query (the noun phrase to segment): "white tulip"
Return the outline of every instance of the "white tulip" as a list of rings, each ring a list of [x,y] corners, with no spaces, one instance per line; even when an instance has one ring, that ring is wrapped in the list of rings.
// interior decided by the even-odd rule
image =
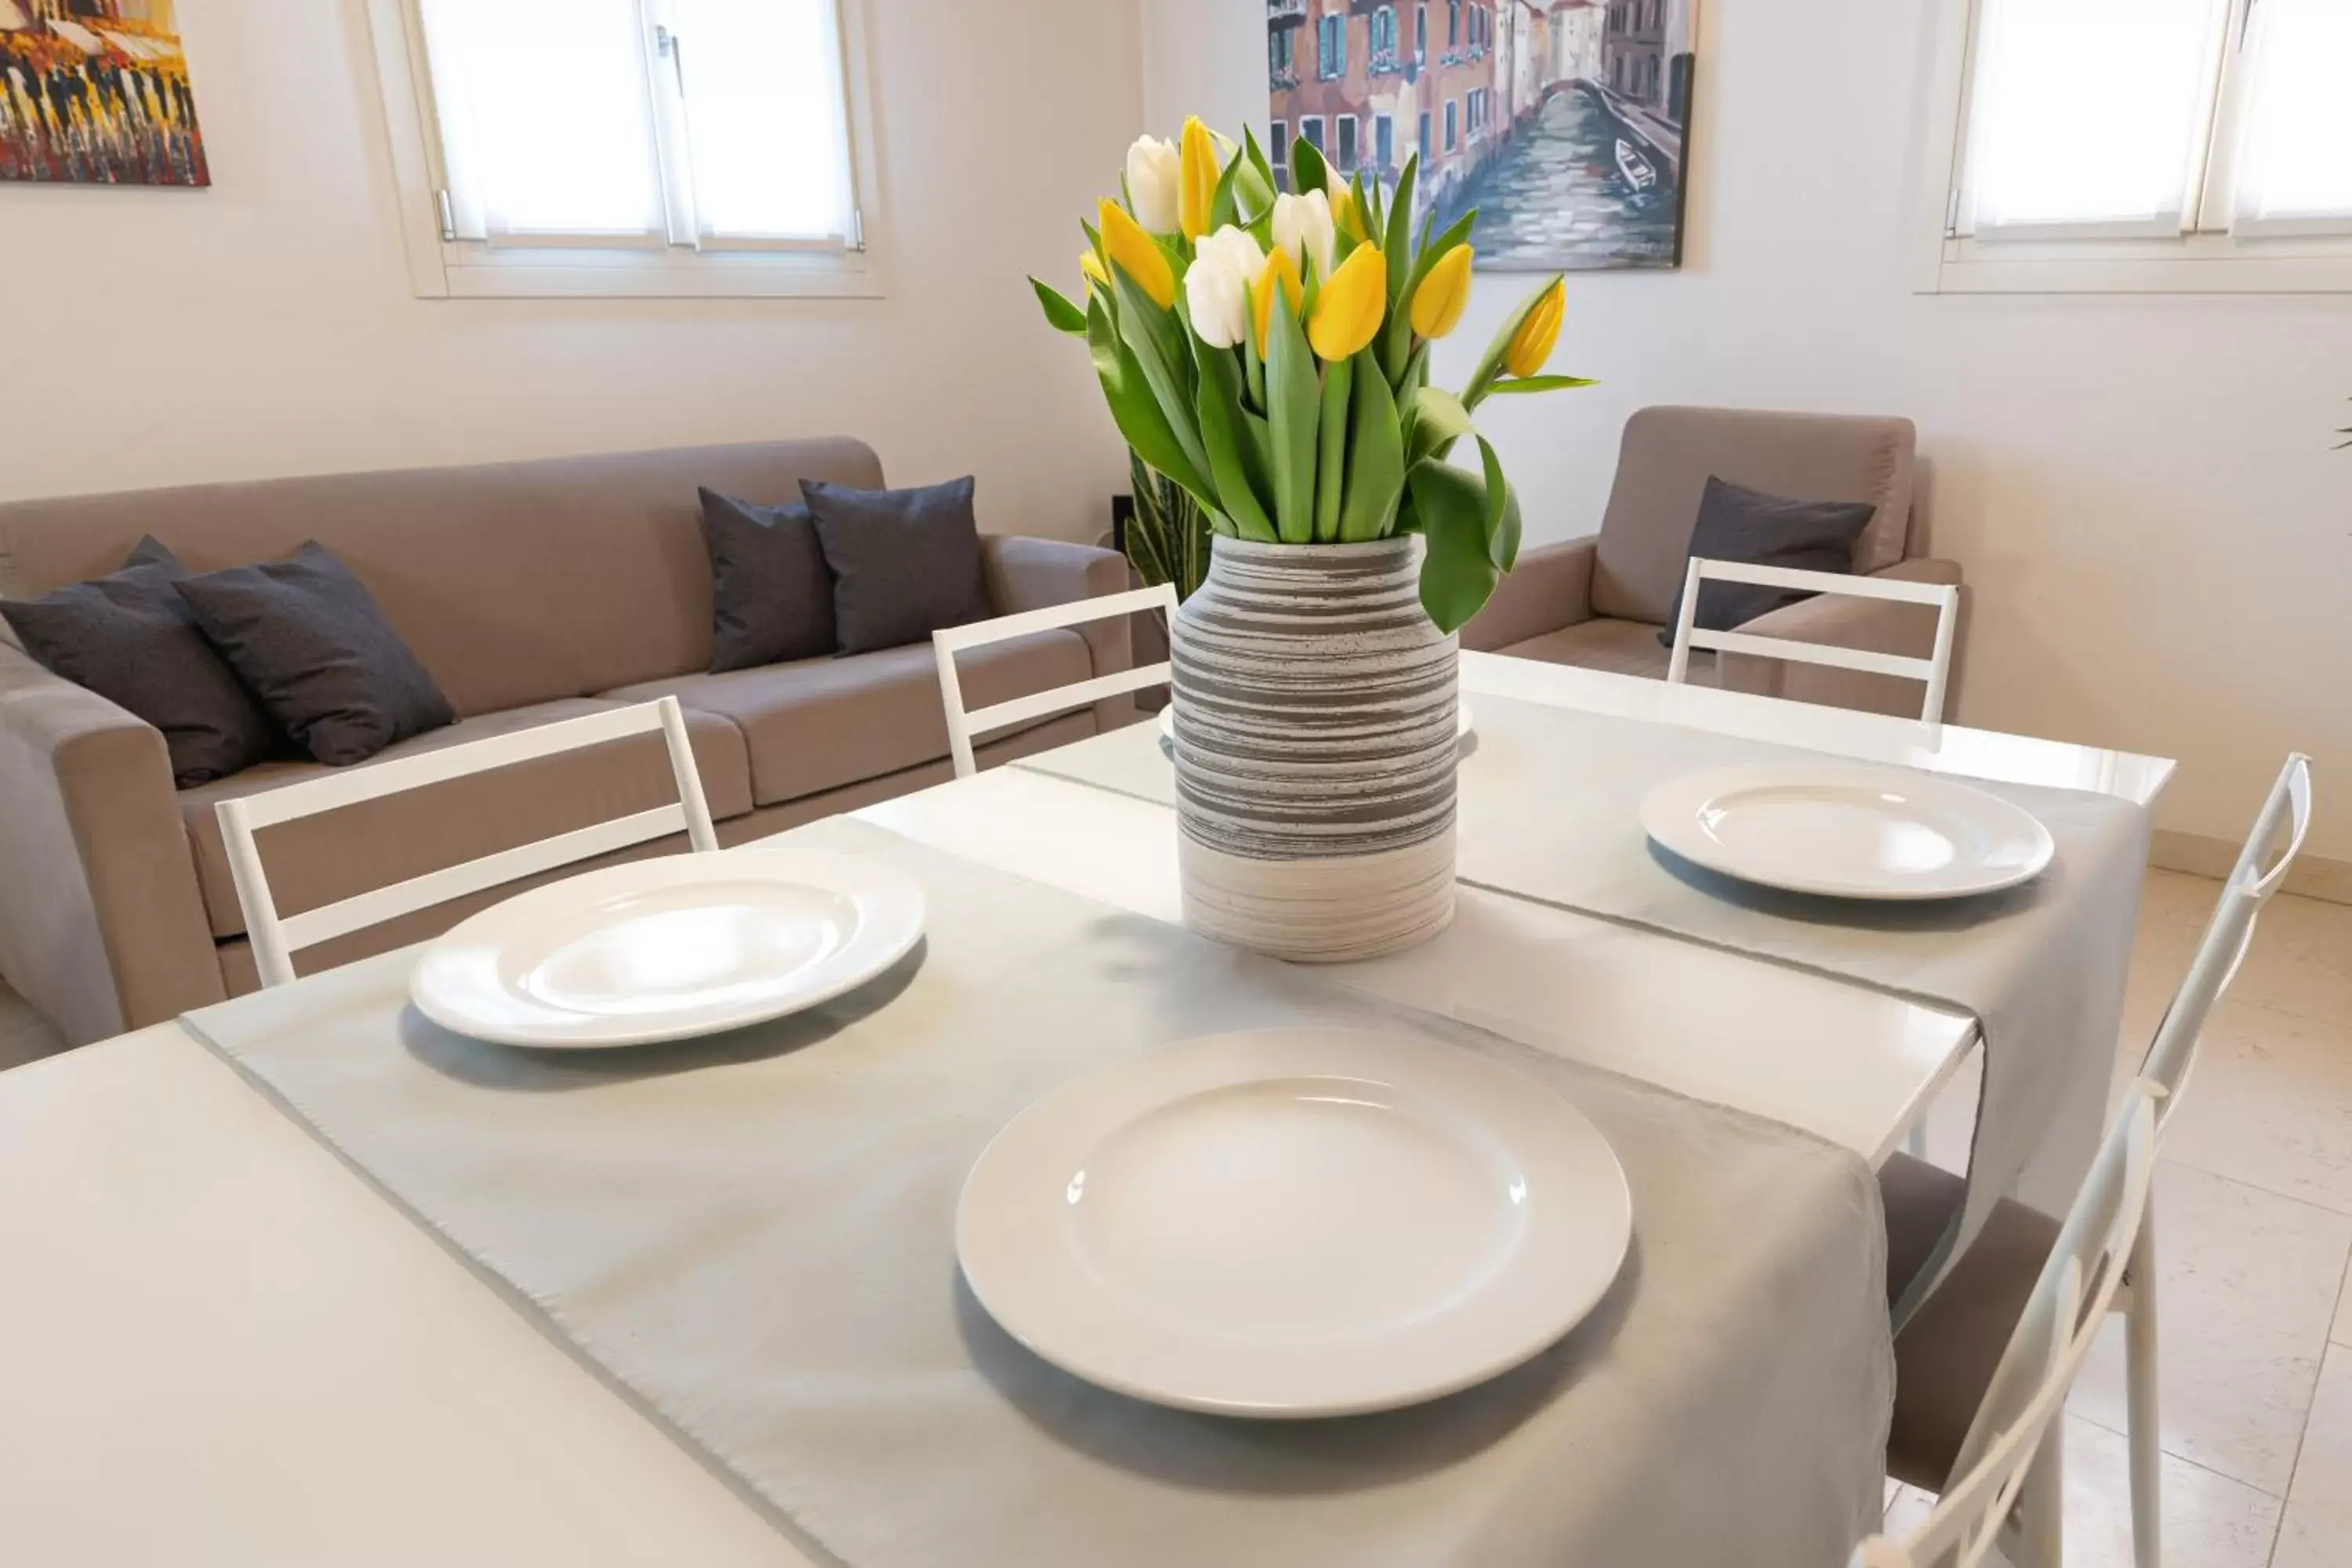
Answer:
[[[1140,136],[1128,151],[1125,165],[1126,183],[1132,214],[1143,229],[1157,234],[1174,234],[1181,226],[1181,157],[1175,142]]]
[[[1327,193],[1318,189],[1302,195],[1285,194],[1276,198],[1272,216],[1272,236],[1276,245],[1289,249],[1309,274],[1323,279],[1330,275],[1336,241],[1335,222]]]
[[[1229,225],[1198,240],[1194,259],[1185,277],[1186,298],[1193,330],[1212,348],[1229,349],[1245,341],[1248,332],[1253,289],[1265,269],[1266,257],[1253,237],[1239,227]]]

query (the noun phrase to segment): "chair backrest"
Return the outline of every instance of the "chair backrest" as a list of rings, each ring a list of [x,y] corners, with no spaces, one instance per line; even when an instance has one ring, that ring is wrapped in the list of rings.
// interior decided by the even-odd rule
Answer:
[[[1909,547],[1915,492],[1916,430],[1901,417],[1683,406],[1653,406],[1638,410],[1627,419],[1595,550],[1591,601],[1596,615],[1664,626],[1685,565],[1707,480],[1712,477],[1769,494],[1808,501],[1869,502],[1874,516],[1855,542],[1852,568],[1860,574],[1881,571],[1905,559]]]
[[[681,708],[674,697],[654,702],[547,725],[389,762],[369,764],[262,794],[221,802],[215,808],[262,985],[274,986],[295,980],[293,952],[422,909],[684,830],[698,852],[719,847],[691,750]],[[664,734],[679,796],[678,803],[609,821],[426,874],[292,916],[278,916],[254,836],[265,827],[542,757],[578,750],[656,731]]]
[[[1852,1558],[1853,1568],[1975,1568],[1990,1557],[2045,1445],[2063,1441],[2060,1423],[2068,1395],[2108,1315],[2145,1216],[2154,1166],[2156,1107],[2163,1091],[2144,1080],[2134,1081],[2037,1281],[1955,1467],[1956,1479],[1914,1536],[1901,1544],[1876,1539],[1864,1542]]]
[[[2168,1090],[2158,1117],[2160,1130],[2180,1100],[2194,1064],[2198,1041],[2210,1013],[2235,977],[2250,947],[2260,911],[2280,889],[2301,851],[2310,826],[2313,802],[2309,758],[2295,752],[2285,763],[2223,888],[2183,982],[2159,1024],[2139,1074]]]
[[[1690,651],[1696,647],[1922,680],[1926,685],[1921,719],[1927,723],[1941,722],[1948,687],[1958,605],[1958,586],[1693,558],[1688,564],[1667,679],[1677,685],[1687,680]],[[1695,626],[1702,583],[1711,581],[1746,584],[1936,606],[1937,618],[1932,654],[1925,658],[1728,631],[1704,630]]]
[[[961,651],[1042,631],[1058,629],[1144,611],[1155,611],[1172,618],[1178,604],[1172,584],[1161,584],[1021,613],[934,632],[933,640],[956,776],[970,777],[976,770],[972,738],[1009,726],[1168,682],[1171,665],[1162,661],[1032,694],[984,709],[967,711],[954,658]]]

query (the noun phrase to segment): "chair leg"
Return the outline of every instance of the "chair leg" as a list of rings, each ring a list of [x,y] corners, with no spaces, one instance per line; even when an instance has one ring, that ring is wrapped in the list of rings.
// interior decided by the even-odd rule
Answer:
[[[2126,1270],[2131,1291],[2126,1321],[2127,1424],[2130,1458],[2130,1483],[2136,1568],[2160,1568],[2161,1442],[2158,1390],[2158,1289],[2154,1200],[2152,1194]]]
[[[2013,1553],[2016,1568],[2063,1568],[2064,1481],[2063,1458],[2064,1428],[2063,1419],[2049,1429],[2027,1473],[2019,1496],[2017,1530]]]

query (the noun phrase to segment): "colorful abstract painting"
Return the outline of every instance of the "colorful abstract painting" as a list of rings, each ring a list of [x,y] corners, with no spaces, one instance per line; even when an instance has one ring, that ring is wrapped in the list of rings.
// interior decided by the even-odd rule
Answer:
[[[0,181],[185,186],[209,185],[210,178],[172,0],[0,0]]]
[[[1480,267],[1518,269],[1671,268],[1681,265],[1684,225],[1684,153],[1694,77],[1696,0],[1266,0],[1272,97],[1270,155],[1286,179],[1289,147],[1299,138],[1314,143],[1332,169],[1393,184],[1412,154],[1421,156],[1419,205],[1434,208],[1441,226],[1475,206],[1480,214],[1472,237]]]

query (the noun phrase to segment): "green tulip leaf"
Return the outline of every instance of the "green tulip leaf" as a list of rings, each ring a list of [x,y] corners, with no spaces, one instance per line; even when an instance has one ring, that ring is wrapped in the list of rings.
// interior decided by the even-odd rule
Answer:
[[[1494,389],[1502,372],[1504,359],[1524,322],[1553,285],[1560,280],[1560,275],[1555,274],[1525,298],[1507,316],[1477,363],[1461,395],[1465,405],[1473,409]]]
[[[1483,485],[1473,476],[1432,458],[1414,464],[1408,479],[1427,542],[1420,585],[1423,607],[1441,631],[1450,634],[1459,630],[1489,599],[1499,577],[1490,555],[1484,523],[1487,505]]]
[[[1498,454],[1483,436],[1476,438],[1482,458],[1486,504],[1485,527],[1490,560],[1499,573],[1508,574],[1515,566],[1520,547],[1522,522],[1517,499],[1504,473]]]
[[[1213,511],[1220,504],[1215,488],[1205,473],[1205,459],[1196,464],[1178,438],[1167,415],[1151,390],[1135,353],[1119,334],[1099,296],[1090,303],[1087,321],[1089,347],[1106,399],[1122,437],[1149,466],[1165,475]]]
[[[1489,395],[1528,395],[1564,389],[1585,387],[1598,384],[1597,380],[1566,375],[1547,374],[1528,377],[1514,378],[1507,377],[1495,381],[1486,390]]]
[[[1301,194],[1327,188],[1328,178],[1327,164],[1318,149],[1303,136],[1293,139],[1290,149],[1293,192]]]
[[[1199,371],[1197,398],[1200,426],[1210,472],[1221,500],[1221,510],[1233,521],[1241,537],[1272,542],[1276,534],[1244,454],[1239,400],[1239,372],[1232,351],[1213,349],[1196,337],[1193,343]]]
[[[1305,543],[1313,542],[1321,396],[1315,359],[1286,296],[1277,289],[1271,316],[1266,375],[1276,526],[1282,542]]]
[[[1337,542],[1340,537],[1340,515],[1347,473],[1347,449],[1350,389],[1353,377],[1353,361],[1341,361],[1327,367],[1321,393],[1319,446],[1314,532],[1317,542]]]
[[[1349,464],[1339,528],[1339,540],[1351,542],[1375,540],[1387,535],[1396,516],[1405,476],[1403,440],[1396,404],[1372,349],[1367,347],[1354,361]]]
[[[1160,406],[1174,438],[1195,476],[1205,474],[1209,465],[1197,429],[1192,357],[1185,342],[1192,336],[1179,313],[1159,310],[1123,270],[1114,275],[1121,299],[1117,332],[1139,365],[1143,384]],[[1177,479],[1178,474],[1154,460],[1153,466]]]
[[[1412,268],[1399,298],[1409,298],[1437,262],[1456,245],[1467,242],[1471,232],[1475,215],[1464,215],[1433,239],[1428,237],[1429,219],[1434,216],[1434,208],[1423,224],[1423,237],[1414,254]]]
[[[1086,313],[1057,290],[1032,276],[1029,279],[1049,324],[1055,330],[1074,335],[1084,335],[1087,330]]]
[[[1416,464],[1427,458],[1444,458],[1457,440],[1475,433],[1471,416],[1459,399],[1441,387],[1423,387],[1413,395],[1409,409],[1410,439],[1408,447],[1408,461]]]
[[[1214,188],[1211,205],[1210,232],[1239,221],[1236,191],[1236,182],[1245,165],[1244,160],[1237,156],[1227,163]]]

